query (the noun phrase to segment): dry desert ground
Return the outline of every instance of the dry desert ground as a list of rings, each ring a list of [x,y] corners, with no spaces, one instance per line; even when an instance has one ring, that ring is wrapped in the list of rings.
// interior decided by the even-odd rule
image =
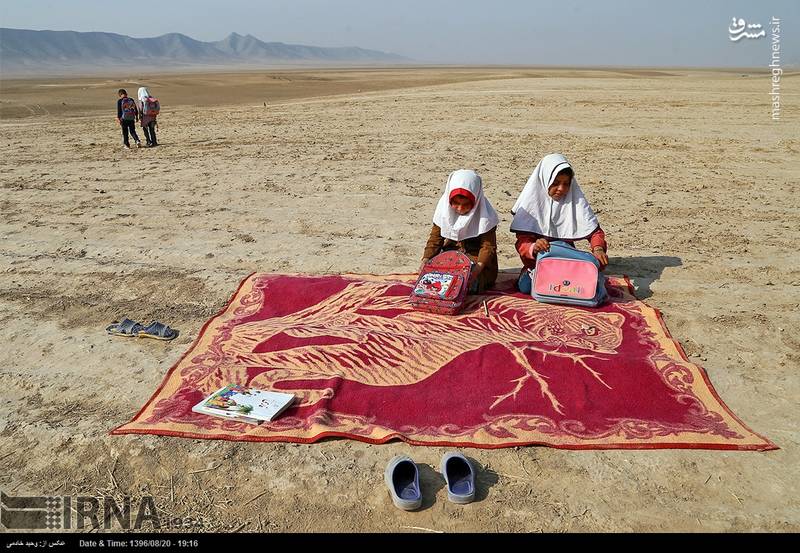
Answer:
[[[781,121],[772,121],[766,73],[694,70],[560,70],[536,68],[400,68],[113,76],[78,79],[2,79],[0,108],[0,489],[13,495],[153,496],[162,515],[201,519],[206,530],[273,531],[506,532],[617,531],[800,531],[800,409],[800,195],[800,75],[783,75]],[[339,438],[311,444],[224,442],[108,433],[137,413],[210,316],[220,311],[243,277],[252,272],[357,273],[414,272],[418,266],[436,200],[451,169],[476,168],[503,220],[498,231],[501,269],[518,267],[508,212],[537,161],[550,151],[566,153],[608,236],[611,261],[608,274],[629,274],[641,299],[662,311],[668,328],[693,360],[703,366],[724,402],[750,427],[781,447],[765,453],[697,450],[570,451],[539,447],[467,451],[481,466],[477,503],[462,507],[450,503],[434,471],[444,448],[410,446],[399,441],[377,446]],[[158,148],[123,151],[115,116],[116,88],[134,91],[144,84],[163,102]],[[397,453],[410,453],[423,467],[423,481],[430,493],[421,512],[407,514],[393,507],[382,482],[385,462]],[[123,315],[142,320],[158,319],[182,331],[174,343],[109,337],[104,326]]]

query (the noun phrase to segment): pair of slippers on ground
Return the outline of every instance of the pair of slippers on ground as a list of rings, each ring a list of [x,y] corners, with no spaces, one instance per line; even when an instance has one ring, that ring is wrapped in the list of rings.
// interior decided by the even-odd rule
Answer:
[[[411,511],[421,508],[422,498],[419,482],[419,473],[417,466],[411,458],[407,456],[400,455],[393,458],[386,467],[384,478],[395,506],[406,511]],[[448,452],[443,455],[440,464],[440,470],[446,482],[449,501],[459,504],[465,504],[473,502],[475,498],[475,469],[473,463],[459,452]]]
[[[171,328],[158,321],[152,321],[149,325],[145,326],[128,318],[125,318],[121,321],[113,323],[106,328],[107,333],[111,335],[127,337],[144,337],[167,341],[171,340],[178,336],[178,331]]]

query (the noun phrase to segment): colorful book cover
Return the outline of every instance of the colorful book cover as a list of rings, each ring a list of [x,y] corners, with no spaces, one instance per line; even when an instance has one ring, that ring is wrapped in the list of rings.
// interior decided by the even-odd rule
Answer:
[[[294,394],[268,391],[244,387],[237,384],[229,384],[215,392],[193,407],[193,411],[204,414],[234,419],[255,424],[274,419],[294,401]]]

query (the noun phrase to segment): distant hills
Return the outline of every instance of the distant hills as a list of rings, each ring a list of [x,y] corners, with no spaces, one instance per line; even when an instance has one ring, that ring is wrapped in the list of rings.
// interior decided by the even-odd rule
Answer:
[[[32,72],[76,68],[138,67],[207,66],[224,66],[228,65],[247,66],[276,64],[339,63],[349,64],[368,63],[404,63],[412,60],[395,54],[355,47],[321,47],[262,41],[251,35],[244,36],[234,33],[217,42],[203,42],[179,33],[172,33],[152,38],[135,38],[119,34],[100,32],[42,31],[0,28],[0,69],[4,72]]]

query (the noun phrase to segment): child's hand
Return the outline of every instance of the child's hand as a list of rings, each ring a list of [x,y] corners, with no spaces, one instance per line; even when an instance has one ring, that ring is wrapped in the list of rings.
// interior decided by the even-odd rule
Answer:
[[[536,254],[543,252],[549,251],[549,243],[545,238],[540,238],[534,243],[533,248],[533,253]]]
[[[608,257],[606,253],[602,247],[596,247],[592,249],[593,256],[599,261],[601,270],[605,269],[609,261]]]

